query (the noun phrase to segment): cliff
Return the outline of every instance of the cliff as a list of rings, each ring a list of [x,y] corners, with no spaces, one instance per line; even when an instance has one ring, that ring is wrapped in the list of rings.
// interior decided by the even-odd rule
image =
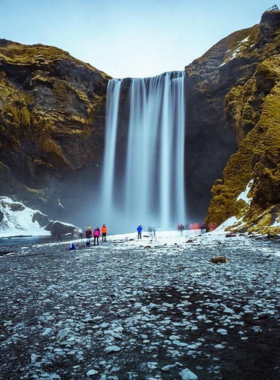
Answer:
[[[257,52],[253,42],[257,39],[259,26],[254,27],[236,32],[225,38],[215,45],[201,57],[185,68],[186,74],[186,93],[187,97],[186,108],[187,121],[186,130],[186,175],[188,206],[188,212],[191,217],[204,219],[211,197],[211,188],[216,179],[222,176],[223,170],[230,157],[238,148],[235,130],[228,122],[224,106],[225,97],[234,86],[243,86],[254,73],[261,58]]]
[[[72,57],[66,52],[50,46],[36,45],[28,46],[0,39],[0,191],[0,195],[8,195],[25,202],[28,206],[38,208],[44,212],[52,210],[59,215],[58,199],[63,197],[70,204],[78,192],[83,189],[88,181],[87,167],[96,168],[100,162],[103,154],[106,88],[109,77],[102,72]]]
[[[230,52],[232,59],[225,58],[222,70],[227,70],[235,61],[247,62],[247,70],[242,70],[245,74],[236,79],[224,97],[224,119],[235,135],[238,143],[238,149],[230,158],[223,172],[222,179],[217,180],[212,189],[212,198],[206,221],[209,224],[220,224],[231,218],[232,222],[228,229],[232,230],[267,233],[279,233],[280,187],[280,129],[280,72],[279,68],[280,60],[280,11],[275,12],[264,12],[259,25],[247,31],[246,40],[239,45],[240,49]]]

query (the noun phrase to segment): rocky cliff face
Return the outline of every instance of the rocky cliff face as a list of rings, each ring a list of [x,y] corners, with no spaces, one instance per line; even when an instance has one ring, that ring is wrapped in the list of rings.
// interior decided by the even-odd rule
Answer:
[[[279,233],[280,191],[280,74],[279,66],[280,62],[280,12],[265,12],[262,17],[260,25],[248,30],[244,34],[245,40],[239,42],[234,51],[225,53],[233,58],[229,59],[226,55],[221,70],[226,71],[236,62],[245,63],[237,65],[240,73],[224,96],[224,117],[229,127],[233,130],[238,142],[238,150],[231,157],[224,170],[222,179],[217,180],[212,189],[212,198],[206,223],[220,224],[232,216],[232,225],[230,229],[242,231],[255,231],[265,233],[273,231]]]
[[[258,33],[258,25],[254,27],[236,32],[220,41],[201,57],[185,68],[186,72],[186,90],[187,94],[186,111],[187,118],[186,135],[186,174],[188,206],[188,212],[191,217],[199,217],[204,219],[211,197],[210,190],[216,179],[222,176],[223,169],[230,157],[238,148],[235,129],[229,124],[224,106],[225,97],[234,86],[244,86],[254,73],[260,58],[257,53],[254,43]]]
[[[72,57],[68,53],[53,47],[38,45],[28,46],[0,39],[0,191],[0,195],[8,195],[21,200],[31,207],[38,207],[44,212],[52,210],[59,215],[58,199],[63,199],[71,204],[77,190],[82,192],[91,178],[86,171],[93,173],[103,155],[106,88],[109,77],[102,72]]]

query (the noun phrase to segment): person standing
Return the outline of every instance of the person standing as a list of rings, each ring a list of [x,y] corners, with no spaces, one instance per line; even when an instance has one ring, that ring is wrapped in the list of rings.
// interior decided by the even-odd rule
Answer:
[[[96,227],[93,234],[94,238],[94,246],[96,245],[98,246],[99,244],[100,230],[97,226],[97,229]]]
[[[79,237],[79,229],[76,229],[76,227],[73,231],[73,237],[74,239],[78,239]]]
[[[92,237],[92,229],[89,225],[86,230],[86,240],[87,238],[86,245],[89,246],[90,246],[90,241]]]
[[[148,228],[149,236],[149,237],[152,242],[153,234],[153,229],[150,225]]]
[[[107,231],[108,231],[107,227],[104,223],[101,228],[102,237],[102,241],[105,241],[106,242]]]
[[[138,235],[138,239],[142,239],[142,225],[140,225],[137,227]]]

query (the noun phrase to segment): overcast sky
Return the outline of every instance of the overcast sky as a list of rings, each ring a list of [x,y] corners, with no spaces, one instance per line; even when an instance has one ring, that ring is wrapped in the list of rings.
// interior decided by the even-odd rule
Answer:
[[[235,31],[250,27],[260,22],[262,13],[276,3],[271,0],[129,0],[0,0],[0,37],[17,42],[27,44],[33,44],[40,43],[58,47],[69,52],[73,56],[116,78],[133,77],[145,77],[154,76],[167,71],[183,70],[185,66],[203,54],[218,41]]]

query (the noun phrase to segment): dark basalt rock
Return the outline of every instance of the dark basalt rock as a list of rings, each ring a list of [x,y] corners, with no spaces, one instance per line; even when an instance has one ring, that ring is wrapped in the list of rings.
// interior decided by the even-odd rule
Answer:
[[[28,46],[1,39],[0,44],[0,84],[1,88],[0,123],[0,195],[11,196],[24,202],[27,206],[39,209],[49,214],[58,215],[57,204],[57,199],[63,199],[62,193],[67,198],[75,195],[69,184],[78,171],[80,179],[87,165],[100,163],[103,153],[106,88],[109,77],[102,72],[72,57],[66,52],[50,46],[38,45]],[[84,188],[86,184],[82,181],[79,186]]]
[[[32,222],[33,222],[37,221],[40,226],[42,227],[46,226],[49,222],[49,220],[48,216],[39,212],[38,212],[34,213],[34,214],[32,218]]]
[[[13,203],[9,204],[10,209],[14,212],[19,211],[23,211],[25,208],[25,206],[20,203],[14,202],[16,203]]]
[[[58,221],[50,221],[46,227],[45,228],[46,230],[51,232],[52,235],[60,235],[73,234],[74,229],[78,229],[79,228],[73,225],[69,224],[68,224]]]
[[[222,176],[223,170],[230,157],[238,148],[236,134],[227,121],[227,116],[224,106],[225,98],[230,89],[238,83],[246,83],[255,70],[256,66],[256,59],[253,49],[247,51],[233,58],[234,53],[249,35],[256,35],[257,27],[242,30],[234,33],[220,41],[201,57],[185,68],[186,74],[186,113],[187,117],[186,130],[186,144],[185,157],[188,211],[191,218],[201,219],[205,218],[206,211],[209,205],[211,195],[210,191],[216,179]]]

